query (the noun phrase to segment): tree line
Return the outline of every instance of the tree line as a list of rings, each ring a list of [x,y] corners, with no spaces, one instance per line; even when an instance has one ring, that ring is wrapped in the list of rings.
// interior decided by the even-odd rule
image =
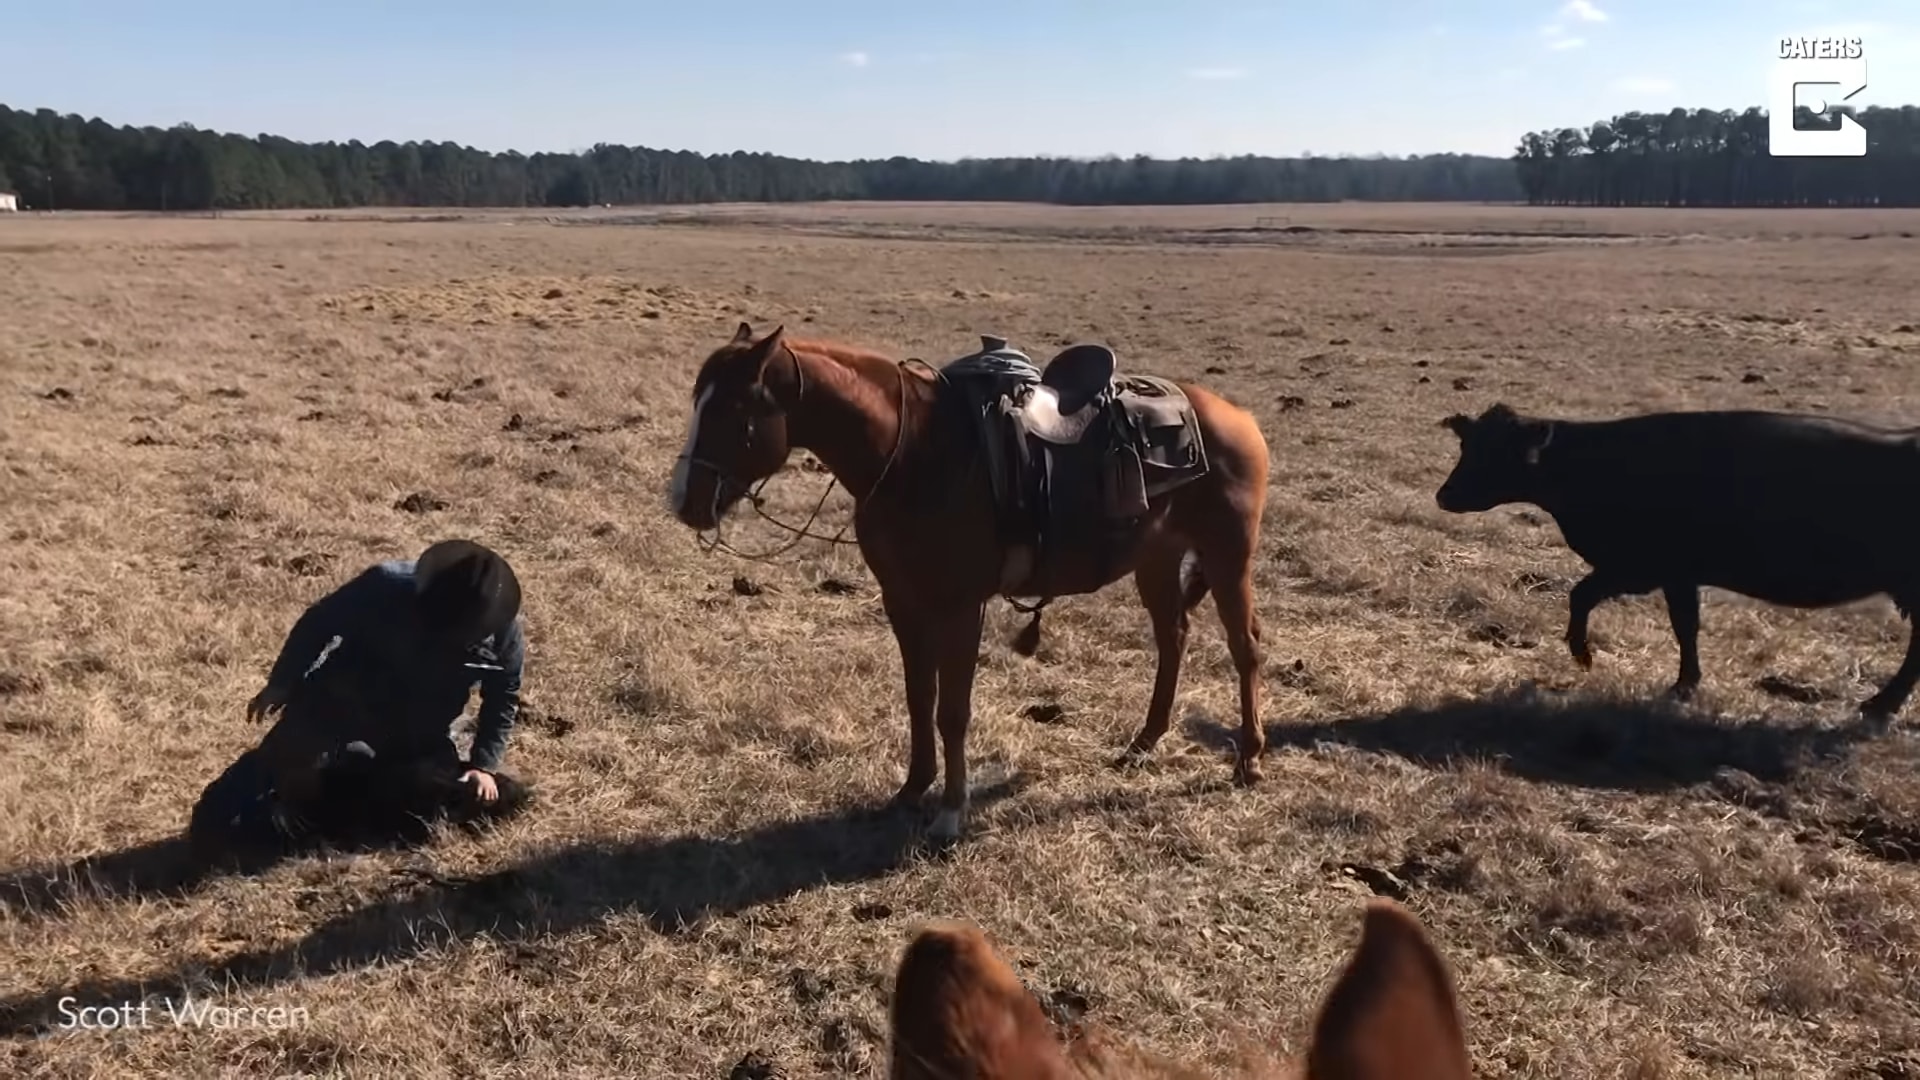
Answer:
[[[1443,154],[1404,158],[1281,158],[1149,159],[985,158],[946,163],[905,158],[824,163],[760,153],[709,154],[601,144],[581,153],[491,153],[447,142],[305,143],[270,135],[221,134],[182,124],[167,129],[123,126],[42,109],[30,112],[0,107],[0,189],[13,189],[31,206],[78,209],[191,210],[405,206],[422,207],[499,206],[557,207],[605,204],[674,204],[737,201],[900,200],[1036,201],[1069,204],[1200,204],[1361,199],[1406,201],[1509,200],[1519,197],[1511,162],[1490,156]]]
[[[1666,113],[1628,112],[1586,127],[1530,132],[1522,138],[1515,157],[1519,182],[1527,202],[1537,205],[1711,207],[1920,206],[1920,107],[1872,107],[1859,111],[1843,106],[1867,131],[1867,154],[1863,157],[1769,157],[1769,115],[1763,110],[1674,109]],[[1812,122],[1812,113],[1804,107],[1796,109],[1803,124]]]
[[[271,135],[218,134],[183,123],[170,128],[120,126],[46,109],[27,111],[0,106],[0,190],[15,190],[27,207],[99,210],[184,210],[376,207],[549,207],[754,201],[871,200],[1022,201],[1077,205],[1145,205],[1339,201],[1519,201],[1557,205],[1920,205],[1920,109],[1869,109],[1859,115],[1871,138],[1867,159],[1768,158],[1765,113],[1675,109],[1669,114],[1628,113],[1587,127],[1528,133],[1511,158],[1460,154],[1390,157],[1050,158],[982,158],[936,163],[903,157],[825,163],[762,153],[709,154],[601,144],[581,153],[492,153],[448,142],[306,143]]]

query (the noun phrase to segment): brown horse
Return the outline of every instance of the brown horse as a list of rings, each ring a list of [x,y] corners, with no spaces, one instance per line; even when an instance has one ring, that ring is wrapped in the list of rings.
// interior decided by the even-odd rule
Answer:
[[[1010,590],[979,433],[951,409],[957,395],[949,380],[857,346],[788,337],[781,326],[757,341],[744,321],[732,339],[708,356],[695,380],[685,446],[673,470],[668,503],[682,524],[710,530],[759,482],[779,471],[794,448],[809,449],[854,496],[858,546],[876,581],[902,656],[910,731],[910,760],[896,805],[916,805],[936,779],[935,725],[945,756],[945,787],[931,833],[940,840],[958,837],[968,803],[967,731],[985,603],[997,595],[1056,596],[1091,593],[1131,572],[1151,619],[1158,656],[1154,688],[1143,726],[1117,764],[1144,761],[1167,730],[1188,635],[1190,610],[1211,590],[1238,676],[1240,723],[1236,776],[1243,785],[1258,782],[1264,742],[1259,706],[1260,629],[1254,605],[1252,565],[1266,494],[1269,459],[1265,439],[1251,414],[1199,385],[1177,384],[1191,402],[1210,469],[1198,480],[1150,499],[1125,556],[1100,562],[1071,550],[1054,553],[1043,591]]]
[[[1038,1003],[976,927],[948,923],[921,930],[905,951],[897,969],[890,1005],[890,1079],[895,1080],[1092,1080],[1139,1080],[1196,1077],[1201,1074],[1139,1052],[1096,1031],[1083,1032],[1063,1046]],[[1254,1075],[1303,1080],[1469,1080],[1472,1073],[1450,971],[1415,916],[1391,900],[1375,899],[1367,904],[1359,943],[1320,1006],[1305,1055],[1299,1061],[1254,1063]]]

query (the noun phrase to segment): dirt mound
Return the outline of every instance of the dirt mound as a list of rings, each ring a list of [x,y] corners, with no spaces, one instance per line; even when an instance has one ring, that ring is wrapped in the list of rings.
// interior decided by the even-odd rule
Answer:
[[[607,276],[557,277],[501,275],[452,279],[428,286],[388,286],[367,288],[324,298],[321,306],[331,311],[369,314],[379,317],[486,326],[520,321],[538,326],[615,322],[632,323],[668,319],[709,319],[735,310],[735,298],[704,293],[672,284],[652,283]]]

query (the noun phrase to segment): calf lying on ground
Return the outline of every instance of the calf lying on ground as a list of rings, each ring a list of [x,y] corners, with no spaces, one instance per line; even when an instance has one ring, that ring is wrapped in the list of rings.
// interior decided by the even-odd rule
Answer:
[[[891,1001],[891,1080],[1048,1080],[1090,1076],[1117,1080],[1196,1075],[1176,1065],[1156,1062],[1105,1041],[1097,1032],[1063,1045],[1038,1004],[976,928],[952,924],[923,930],[908,947],[898,968]],[[1379,898],[1368,903],[1360,943],[1322,1004],[1304,1060],[1279,1067],[1266,1075],[1314,1080],[1464,1080],[1472,1076],[1450,976],[1419,922],[1401,906]]]
[[[1528,416],[1497,403],[1476,419],[1454,414],[1441,422],[1460,439],[1460,459],[1435,496],[1442,511],[1475,512],[1514,502],[1533,502],[1554,517],[1567,544],[1594,569],[1571,590],[1566,642],[1578,663],[1591,667],[1586,628],[1593,607],[1612,597],[1662,590],[1681,656],[1673,695],[1687,698],[1702,680],[1697,649],[1700,586],[1715,586],[1778,605],[1817,609],[1888,594],[1909,622],[1920,603],[1920,429],[1888,429],[1833,418],[1762,411],[1668,412],[1604,421],[1578,421]],[[1920,679],[1920,628],[1915,628],[1900,668],[1860,709],[1867,719],[1883,723],[1896,715]]]

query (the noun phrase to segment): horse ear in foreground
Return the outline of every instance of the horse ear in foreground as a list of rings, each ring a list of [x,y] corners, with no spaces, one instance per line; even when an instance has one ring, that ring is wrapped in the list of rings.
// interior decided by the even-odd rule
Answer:
[[[910,737],[909,766],[894,803],[917,805],[937,778],[936,735],[945,759],[945,785],[931,831],[937,839],[957,838],[968,803],[966,740],[985,604],[995,596],[1039,598],[1034,622],[1014,647],[1030,655],[1037,645],[1038,608],[1054,597],[1094,592],[1130,573],[1151,620],[1158,665],[1144,721],[1120,762],[1145,760],[1168,729],[1193,609],[1211,591],[1238,677],[1240,716],[1236,779],[1257,782],[1265,743],[1259,713],[1260,626],[1255,612],[1252,565],[1267,490],[1268,445],[1251,414],[1201,385],[1118,372],[1112,351],[1090,343],[1066,348],[1042,369],[998,339],[930,374],[856,346],[789,337],[782,326],[759,338],[746,323],[704,361],[692,389],[685,446],[674,465],[667,502],[681,523],[698,530],[713,529],[798,447],[812,452],[854,497],[857,542],[875,579],[902,658]]]
[[[923,930],[907,948],[898,967],[890,1009],[890,1077],[894,1080],[1046,1080],[1095,1077],[1122,1080],[1195,1075],[1177,1065],[1154,1061],[1093,1032],[1063,1044],[1037,1002],[977,928],[948,923]],[[1415,916],[1391,900],[1375,899],[1366,906],[1360,942],[1320,1006],[1305,1055],[1263,1074],[1300,1080],[1467,1080],[1471,1075],[1463,1027],[1448,969]]]
[[[1554,518],[1568,546],[1593,568],[1570,592],[1566,643],[1578,664],[1591,667],[1587,622],[1596,605],[1615,597],[1662,590],[1679,651],[1679,671],[1669,694],[1684,700],[1702,680],[1698,646],[1701,586],[1713,586],[1775,604],[1811,610],[1887,595],[1911,623],[1920,607],[1920,430],[1879,427],[1835,417],[1754,410],[1661,412],[1593,422],[1524,415],[1497,403],[1475,418],[1454,414],[1441,422],[1459,439],[1459,460],[1434,497],[1440,509],[1453,513],[1481,512],[1507,503],[1532,502]],[[1890,723],[1920,681],[1920,626],[1913,627],[1902,664],[1859,710],[1875,727]]]

